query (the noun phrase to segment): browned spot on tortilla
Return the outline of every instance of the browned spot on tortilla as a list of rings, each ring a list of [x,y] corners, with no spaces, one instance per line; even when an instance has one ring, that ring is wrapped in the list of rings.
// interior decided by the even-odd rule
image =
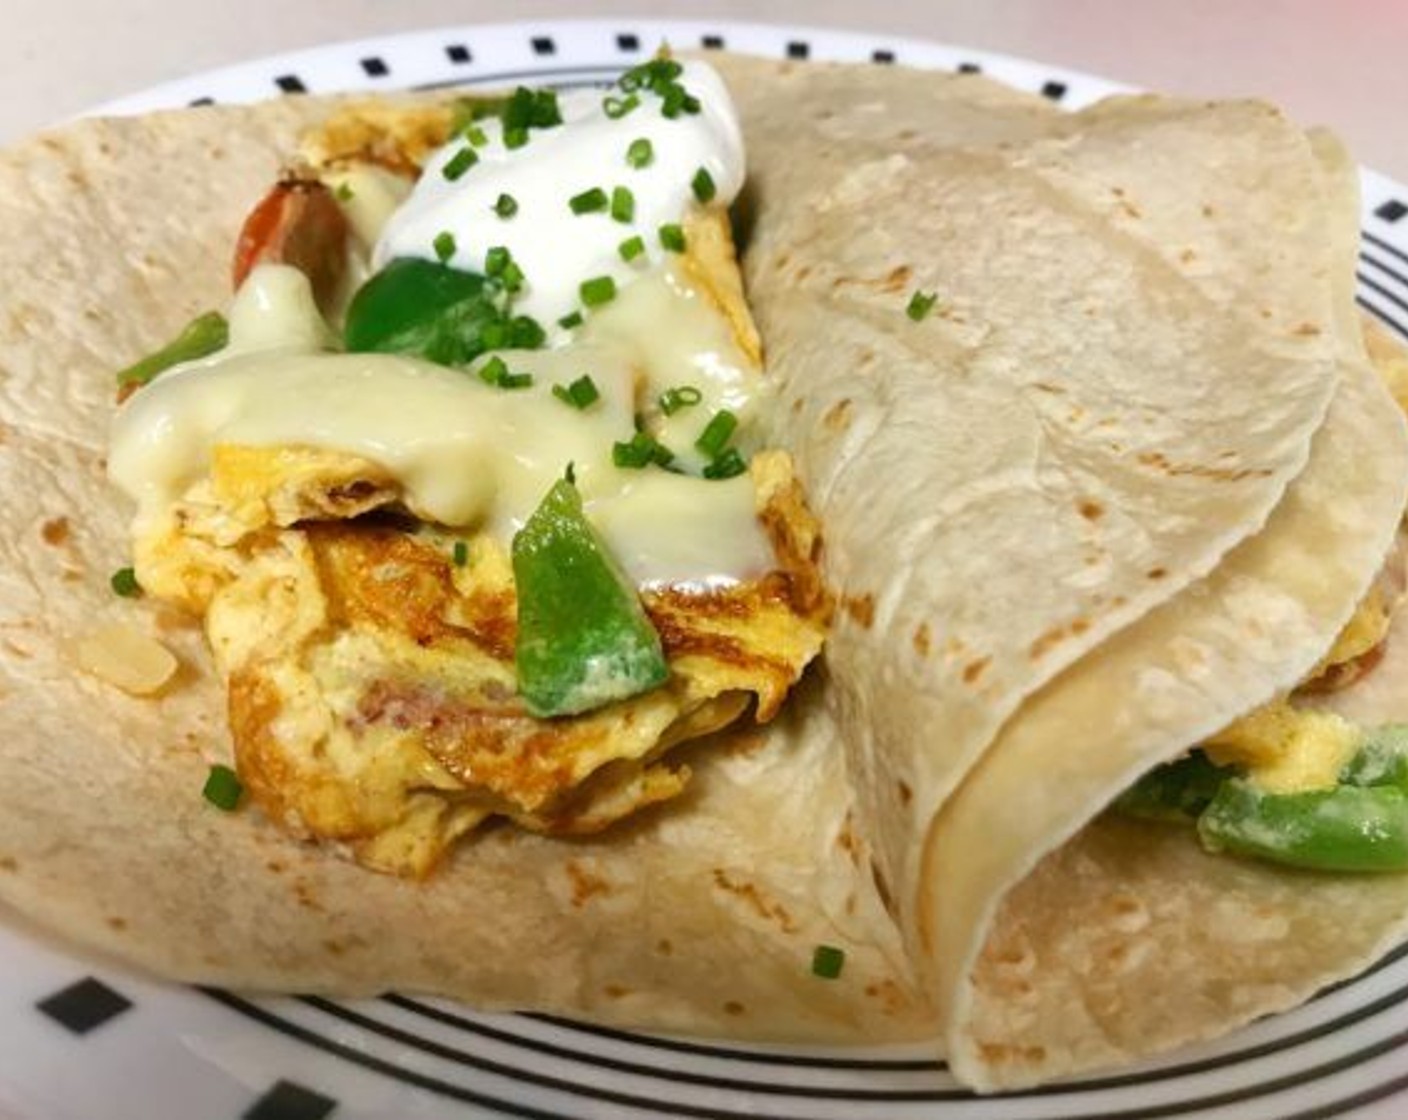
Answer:
[[[812,272],[812,266],[804,263],[796,268],[794,274],[795,278],[800,281],[808,278]]]
[[[850,426],[852,401],[848,398],[843,398],[827,410],[823,417],[823,425],[831,431],[839,433],[844,431]]]
[[[656,943],[656,951],[662,955],[668,956],[673,953],[673,946],[671,940],[662,938]]]
[[[972,684],[978,681],[989,665],[992,660],[988,657],[982,657],[971,662],[963,669],[962,677],[965,683]]]
[[[339,957],[345,954],[347,948],[345,944],[333,938],[329,938],[322,941],[322,947],[331,955],[335,957]]]
[[[750,732],[733,734],[723,749],[730,757],[750,757],[756,754],[766,746],[766,737],[760,732]]]
[[[1124,214],[1134,219],[1138,219],[1142,218],[1142,212],[1138,207],[1126,201],[1121,203],[1121,209]]]
[[[266,869],[273,874],[280,874],[285,870],[285,866],[280,860],[270,860],[266,862]]]
[[[1082,499],[1077,506],[1078,511],[1083,518],[1091,521],[1095,521],[1102,517],[1105,511],[1103,506],[1098,502],[1092,499]]]
[[[802,398],[795,398],[790,407],[791,412],[795,415],[799,414],[803,406],[804,402]]]
[[[900,265],[893,269],[886,277],[882,284],[882,290],[890,292],[899,291],[907,285],[912,275],[912,269],[907,265]]]
[[[1213,481],[1234,482],[1253,477],[1265,477],[1271,474],[1270,469],[1245,467],[1236,469],[1211,466],[1195,463],[1174,463],[1161,452],[1143,452],[1137,458],[1139,463],[1171,477],[1185,476],[1203,478]]]
[[[1158,566],[1150,569],[1146,574],[1147,578],[1151,580],[1159,580],[1163,578],[1167,575],[1167,571],[1164,567]]]
[[[84,578],[83,572],[74,569],[65,568],[61,573],[61,578],[64,582],[73,583],[81,582]]]
[[[867,593],[859,596],[848,596],[843,600],[846,611],[856,623],[865,629],[869,629],[873,625],[875,604],[872,594]]]
[[[1269,309],[1264,307],[1259,309],[1260,316],[1264,319],[1268,319],[1272,318],[1273,312]]]
[[[983,1042],[978,1045],[984,1060],[990,1064],[997,1065],[1012,1063],[1032,1063],[1044,1061],[1046,1055],[1045,1047],[1038,1046],[1022,1047],[999,1043],[989,1043]]]
[[[796,932],[798,927],[789,912],[780,904],[770,899],[752,882],[733,877],[724,869],[714,869],[713,876],[715,886],[719,889],[731,894],[745,903],[761,917],[776,924],[785,932]]]
[[[1066,390],[1058,385],[1043,381],[1033,382],[1033,388],[1051,394],[1064,394]]]
[[[790,254],[785,250],[778,252],[775,261],[776,267],[781,270],[786,268],[790,261]]]
[[[125,930],[128,924],[126,920],[119,916],[108,916],[106,920],[108,926],[112,929],[119,932]]]
[[[322,907],[313,891],[306,880],[300,879],[294,883],[294,892],[298,904],[308,909],[321,910]]]
[[[604,986],[603,991],[608,998],[617,999],[627,996],[631,993],[630,989],[618,984],[612,983]]]
[[[847,914],[852,916],[856,913],[857,905],[857,901],[854,894],[848,894],[844,907]]]
[[[580,908],[594,896],[610,894],[611,888],[609,881],[583,867],[578,861],[569,859],[566,864],[566,871],[572,882],[572,905],[576,908]]]
[[[1179,261],[1185,264],[1189,264],[1196,260],[1196,252],[1190,248],[1185,248],[1179,253]]]
[[[867,984],[864,990],[867,997],[878,1001],[882,1004],[885,1011],[892,1014],[902,1011],[909,1005],[909,1000],[900,986],[892,980],[886,979]]]
[[[1111,186],[1110,190],[1113,195],[1119,198],[1123,198],[1125,195],[1125,189],[1119,186]]]
[[[930,629],[927,623],[920,623],[913,633],[912,639],[913,647],[918,655],[926,658],[931,650],[931,636]]]
[[[1291,332],[1293,336],[1308,337],[1313,337],[1321,334],[1321,328],[1314,324],[1309,322],[1302,322],[1295,327]]]
[[[913,792],[911,787],[904,780],[900,779],[896,784],[897,793],[902,804],[909,805],[913,799]]]
[[[1215,206],[1206,203],[1202,205],[1201,210],[1203,216],[1210,218],[1216,214]]]
[[[44,522],[41,527],[41,536],[44,542],[52,546],[59,546],[65,543],[69,537],[70,527],[68,519],[62,516]]]
[[[12,857],[8,856],[0,857],[0,870],[13,872],[18,870],[18,862]]]
[[[746,1013],[746,1007],[740,1002],[731,1000],[724,1003],[723,1008],[726,1013],[733,1016],[740,1016]]]
[[[5,649],[10,653],[16,657],[23,660],[27,660],[31,659],[32,655],[29,651],[18,645],[11,640],[6,638],[3,643]]]
[[[873,858],[870,862],[872,880],[882,904],[888,914],[893,918],[896,914],[894,900],[883,874]]]
[[[859,851],[859,841],[853,827],[852,814],[848,811],[844,819],[842,827],[837,836],[837,845],[851,856],[853,861],[857,858]]]

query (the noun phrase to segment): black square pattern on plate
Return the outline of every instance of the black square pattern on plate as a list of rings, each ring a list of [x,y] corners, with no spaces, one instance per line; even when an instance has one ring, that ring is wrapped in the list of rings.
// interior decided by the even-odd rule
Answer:
[[[306,92],[307,87],[297,75],[291,74],[286,74],[275,77],[274,81],[277,87],[285,93],[301,93]]]
[[[279,1080],[242,1114],[242,1120],[321,1120],[331,1114],[337,1105],[337,1101],[290,1081]]]
[[[541,56],[556,54],[556,48],[554,39],[547,36],[536,36],[531,39],[532,48],[535,54]]]
[[[701,44],[705,49],[718,50],[724,49],[725,45],[725,41],[722,36],[715,34],[707,34],[701,37]]]
[[[892,50],[878,49],[872,52],[872,61],[876,63],[885,64],[890,64],[895,62],[895,55]]]
[[[616,36],[616,42],[618,49],[624,52],[634,52],[640,50],[640,41],[638,35],[631,33],[621,33]]]
[[[787,44],[786,51],[787,57],[793,59],[807,59],[810,53],[809,44],[804,41],[792,41]]]
[[[201,107],[215,105],[213,97],[205,96],[193,99],[188,102],[188,107]]]
[[[981,72],[981,66],[972,62],[963,62],[958,65],[957,70],[960,73],[976,74]]]
[[[1396,199],[1392,199],[1385,202],[1375,209],[1374,213],[1380,218],[1387,222],[1397,222],[1408,214],[1408,204]]]
[[[133,1003],[121,994],[94,978],[88,977],[36,1003],[37,1009],[76,1034],[85,1034],[131,1008]]]
[[[459,64],[469,63],[472,59],[471,51],[463,44],[451,44],[446,46],[445,51],[448,58],[452,63]]]
[[[1059,100],[1063,98],[1067,91],[1067,86],[1063,83],[1055,80],[1051,80],[1044,83],[1040,91],[1042,95],[1051,100]]]
[[[372,56],[360,60],[360,64],[365,73],[371,77],[384,77],[390,72],[383,58]]]

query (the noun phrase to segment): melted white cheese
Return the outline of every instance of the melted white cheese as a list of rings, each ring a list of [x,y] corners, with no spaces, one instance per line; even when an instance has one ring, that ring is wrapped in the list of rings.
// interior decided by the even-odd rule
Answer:
[[[657,94],[638,91],[639,106],[614,121],[603,110],[604,91],[584,91],[560,96],[561,125],[529,131],[529,143],[512,151],[503,144],[501,122],[492,118],[479,122],[488,142],[475,150],[479,160],[453,183],[445,178],[444,167],[468,142],[458,137],[430,158],[409,200],[385,223],[372,260],[377,269],[397,256],[438,260],[434,240],[444,232],[454,235],[455,251],[446,262],[465,271],[483,271],[486,252],[494,246],[506,246],[528,280],[514,307],[538,320],[553,337],[562,337],[556,321],[579,307],[579,286],[584,280],[610,275],[622,290],[666,255],[657,234],[661,225],[679,223],[695,200],[691,182],[702,167],[717,188],[711,205],[728,206],[742,187],[746,161],[737,115],[722,79],[705,63],[685,61],[679,81],[700,103],[700,112],[665,118]],[[627,187],[635,201],[632,221],[618,222],[606,211],[574,215],[568,200],[595,187],[610,195],[614,187]],[[627,164],[626,150],[634,140],[648,139],[654,155],[650,165],[638,169]],[[620,257],[618,246],[635,234],[643,239],[647,253],[629,264]],[[500,219],[493,208],[502,193],[517,202],[517,213]],[[625,96],[617,88],[609,96]]]
[[[590,514],[621,564],[638,584],[722,584],[761,575],[773,566],[772,553],[755,515],[752,482],[746,475],[717,483],[661,470],[619,470],[611,461],[612,442],[631,439],[639,397],[661,381],[672,384],[706,327],[691,316],[719,317],[707,308],[686,300],[665,322],[642,323],[646,339],[677,338],[680,350],[657,344],[638,352],[628,344],[635,332],[626,329],[555,350],[500,352],[512,372],[533,374],[533,386],[513,391],[491,387],[472,371],[459,371],[404,356],[318,352],[326,331],[302,274],[285,266],[260,266],[243,286],[231,312],[231,346],[217,355],[170,371],[129,399],[115,416],[108,465],[109,477],[138,503],[137,534],[158,526],[187,491],[209,473],[211,449],[218,444],[318,447],[355,454],[382,465],[403,485],[407,505],[417,516],[449,526],[487,529],[508,540],[571,462]],[[585,411],[573,409],[552,395],[552,385],[569,383],[585,374],[592,376],[602,398]],[[747,385],[741,380],[715,392],[719,400]]]

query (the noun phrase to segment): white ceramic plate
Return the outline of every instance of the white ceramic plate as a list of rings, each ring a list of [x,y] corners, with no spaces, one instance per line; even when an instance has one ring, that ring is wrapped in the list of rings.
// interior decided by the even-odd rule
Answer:
[[[150,1120],[299,1120],[442,1116],[788,1118],[975,1120],[1149,1120],[1165,1117],[1301,1120],[1338,1115],[1408,1117],[1408,948],[1356,980],[1325,992],[1300,1010],[1259,1022],[1216,1045],[1194,1048],[1113,1076],[1055,1085],[1026,1095],[980,1100],[963,1091],[921,1047],[829,1051],[735,1046],[633,1034],[529,1015],[479,1015],[444,1001],[395,997],[351,1003],[314,998],[254,998],[164,984],[52,943],[14,921],[0,927],[0,1118]],[[253,101],[277,94],[525,82],[566,86],[606,82],[661,43],[796,57],[977,70],[1076,107],[1123,87],[1094,77],[984,52],[880,35],[741,24],[620,19],[457,27],[331,45],[192,76],[103,106],[100,111],[124,113],[212,101]],[[1408,189],[1365,171],[1359,302],[1408,338]]]

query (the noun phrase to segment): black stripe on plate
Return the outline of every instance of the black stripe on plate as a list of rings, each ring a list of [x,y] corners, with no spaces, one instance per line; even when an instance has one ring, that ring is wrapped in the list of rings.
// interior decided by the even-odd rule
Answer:
[[[307,92],[307,87],[298,75],[292,74],[285,74],[274,77],[274,83],[283,93],[302,93]]]
[[[804,60],[808,58],[810,54],[810,46],[808,42],[804,41],[795,40],[787,43],[785,52],[787,58],[797,60]]]
[[[1382,249],[1406,264],[1408,264],[1408,254],[1398,247],[1366,230],[1362,230],[1361,235],[1364,241],[1378,248]]]
[[[1408,1088],[1408,1073],[1391,1081],[1344,1098],[1320,1106],[1283,1117],[1282,1120],[1327,1120],[1364,1105],[1376,1102]]]
[[[426,1090],[467,1103],[500,1110],[509,1115],[524,1117],[528,1120],[576,1120],[572,1115],[540,1110],[471,1090],[431,1077],[401,1068],[391,1063],[318,1034],[222,990],[210,988],[197,988],[200,992],[231,1010],[271,1028],[278,1032],[363,1067]]]
[[[1408,301],[1391,290],[1365,275],[1362,271],[1357,271],[1356,277],[1360,285],[1367,289],[1405,313],[1408,313]]]
[[[192,99],[188,103],[188,107],[201,107],[210,106],[215,104],[214,98],[207,96],[203,96]]]
[[[1360,295],[1355,295],[1356,303],[1362,310],[1367,312],[1377,321],[1408,342],[1408,327],[1402,326],[1393,318],[1392,313],[1378,307],[1371,301]]]
[[[680,1115],[704,1117],[741,1117],[753,1114],[686,1104],[677,1101],[617,1091],[559,1078],[485,1058],[380,1021],[321,997],[298,997],[311,1007],[404,1045],[471,1068],[516,1079],[539,1087],[612,1103],[651,1110],[666,1109]],[[814,1099],[900,1102],[909,1101],[943,1101],[971,1099],[973,1095],[969,1090],[856,1090],[815,1088],[798,1091],[788,1086],[757,1084],[740,1085],[721,1080],[717,1087],[742,1088],[761,1094],[804,1097]],[[685,1082],[698,1080],[674,1071],[666,1071],[663,1079]],[[700,1084],[711,1084],[713,1080],[701,1074]]]
[[[703,48],[713,50],[722,50],[725,46],[725,41],[722,36],[715,34],[706,34],[701,37],[701,44]]]
[[[982,68],[979,64],[971,62],[963,62],[958,65],[956,69],[959,73],[973,74],[982,73]]]
[[[895,62],[895,55],[894,51],[885,49],[877,49],[872,52],[871,58],[872,62],[880,64],[891,64]]]
[[[1408,276],[1398,271],[1394,264],[1383,260],[1365,250],[1361,249],[1359,255],[1360,263],[1370,263],[1393,279],[1408,286]]]
[[[691,1073],[676,1068],[651,1065],[574,1049],[481,1024],[401,996],[383,996],[384,1001],[410,1012],[455,1028],[534,1051],[593,1066],[605,1067],[643,1077],[687,1082],[717,1088],[751,1091],[767,1094],[814,1096],[822,1098],[889,1099],[890,1090],[854,1090],[825,1088],[815,1091],[807,1087],[787,1087],[755,1080]],[[872,1072],[881,1072],[872,1064],[858,1064],[855,1068]],[[943,1068],[936,1063],[928,1063],[922,1068],[927,1073]]]
[[[1362,972],[1353,977],[1330,984],[1317,992],[1310,1002],[1318,1001],[1355,985],[1392,966],[1408,956],[1408,941],[1396,948]]]
[[[944,1063],[927,1059],[849,1059],[787,1054],[775,1054],[743,1048],[730,1048],[657,1037],[599,1025],[580,1022],[543,1013],[519,1013],[523,1017],[561,1028],[656,1049],[734,1060],[747,1061],[786,1066],[834,1069],[890,1071],[944,1071],[947,1067]]]

